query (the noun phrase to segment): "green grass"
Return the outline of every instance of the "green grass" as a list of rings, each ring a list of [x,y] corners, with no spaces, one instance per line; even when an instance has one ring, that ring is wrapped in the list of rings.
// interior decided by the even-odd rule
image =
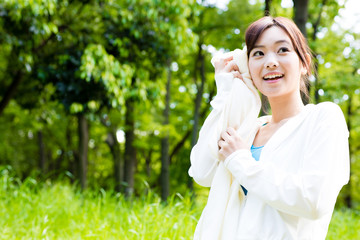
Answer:
[[[191,239],[198,219],[201,213],[202,207],[194,206],[190,197],[183,197],[178,194],[171,197],[166,205],[161,202],[160,198],[151,192],[145,197],[127,200],[120,194],[112,194],[103,190],[96,193],[92,191],[81,192],[70,184],[63,182],[49,183],[51,182],[38,183],[33,179],[29,178],[22,183],[10,176],[5,170],[0,175],[0,239],[122,239],[126,240],[145,239]]]
[[[341,239],[348,240],[356,240],[360,239],[360,211],[353,210],[347,209],[343,208],[345,209],[336,210],[333,214],[326,240],[337,240]]]
[[[102,190],[98,192],[90,191],[81,192],[67,182],[52,182],[38,183],[33,179],[29,178],[23,182],[16,180],[6,169],[0,172],[0,239],[125,239],[133,240],[142,239],[156,240],[165,239],[191,239],[198,219],[204,206],[204,198],[197,200],[198,204],[194,204],[190,197],[183,197],[178,194],[171,197],[166,205],[161,203],[159,197],[150,192],[146,197],[135,198],[131,201],[127,200],[120,194],[112,194]],[[360,216],[358,212],[347,210],[336,210],[333,216],[327,239],[360,239]]]

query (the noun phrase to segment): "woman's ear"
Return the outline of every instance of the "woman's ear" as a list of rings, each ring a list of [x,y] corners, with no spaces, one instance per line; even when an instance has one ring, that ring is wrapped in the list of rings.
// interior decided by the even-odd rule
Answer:
[[[311,57],[309,53],[306,53],[305,56],[305,60],[307,64],[307,66],[310,66],[311,64]],[[308,72],[308,68],[303,64],[301,72],[302,75],[306,75]]]
[[[305,66],[303,66],[301,70],[301,75],[306,75],[308,71],[307,70]]]
[[[310,67],[311,63],[311,55],[308,53],[307,52],[305,56],[306,58],[307,63]]]

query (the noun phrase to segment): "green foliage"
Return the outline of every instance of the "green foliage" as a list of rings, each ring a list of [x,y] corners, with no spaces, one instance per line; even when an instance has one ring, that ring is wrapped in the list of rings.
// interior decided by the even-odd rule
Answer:
[[[246,29],[254,20],[263,16],[264,15],[263,8],[263,3],[259,1],[252,1],[255,3],[250,3],[249,1],[239,0],[234,0],[229,2],[228,9],[225,11],[221,11],[216,8],[208,9],[204,10],[204,23],[201,25],[207,28],[205,34],[205,44],[211,44],[217,48],[224,48],[228,50],[233,50],[236,48],[243,48],[245,45],[245,33]],[[215,20],[214,16],[217,16],[217,19]],[[251,12],[251,14],[247,13]]]
[[[109,55],[106,51],[102,45],[97,45],[91,44],[86,47],[84,54],[82,56],[82,61],[83,63],[80,68],[81,74],[81,78],[86,79],[89,83],[93,78],[96,81],[101,81],[105,86],[109,95],[112,100],[111,106],[115,107],[124,104],[124,91],[131,86],[131,79],[134,73],[132,69],[129,65],[123,64],[116,60],[113,55]]]

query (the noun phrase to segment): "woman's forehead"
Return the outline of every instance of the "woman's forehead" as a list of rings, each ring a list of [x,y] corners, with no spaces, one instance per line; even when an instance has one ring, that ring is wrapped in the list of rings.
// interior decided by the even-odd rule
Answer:
[[[286,32],[281,28],[276,26],[274,26],[265,30],[259,37],[256,42],[254,47],[264,46],[278,44],[282,44],[286,43],[292,45],[291,39],[290,38]]]

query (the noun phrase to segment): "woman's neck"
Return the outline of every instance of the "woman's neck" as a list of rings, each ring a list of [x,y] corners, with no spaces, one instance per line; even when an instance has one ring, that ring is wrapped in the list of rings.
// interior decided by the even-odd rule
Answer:
[[[297,115],[303,109],[304,105],[301,98],[300,93],[298,94],[289,94],[288,96],[284,96],[272,98],[269,98],[269,102],[271,107],[272,113],[272,117],[271,122],[274,123],[278,123],[285,119],[287,119]]]

